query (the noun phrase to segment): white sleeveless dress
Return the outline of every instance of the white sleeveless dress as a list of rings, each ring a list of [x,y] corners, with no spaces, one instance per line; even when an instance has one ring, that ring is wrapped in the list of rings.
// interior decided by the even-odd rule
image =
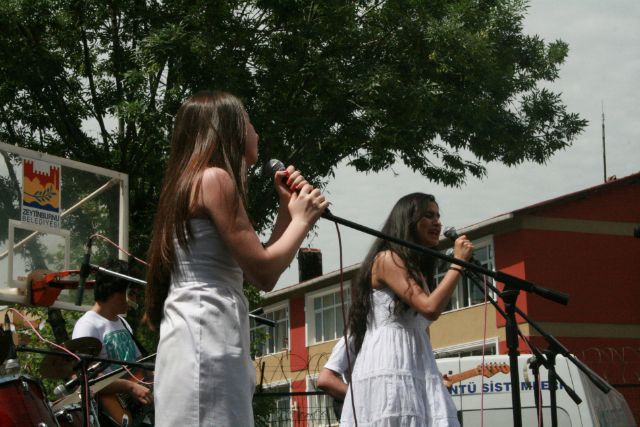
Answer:
[[[155,422],[157,427],[228,426],[253,426],[252,397],[256,382],[256,377],[249,349],[249,333],[248,302],[242,291],[243,273],[231,255],[212,222],[207,219],[191,219],[190,224],[194,235],[187,253],[175,241],[176,255],[170,290],[164,305],[164,313],[161,325],[155,376]]]
[[[358,427],[459,427],[456,407],[448,391],[442,382],[442,376],[437,367],[433,351],[426,329],[432,323],[410,308],[399,318],[393,312],[395,295],[391,289],[387,288],[381,290],[373,290],[373,303],[367,330],[353,370],[351,386],[353,390]],[[345,399],[340,427],[355,426],[351,401],[351,391],[349,390]]]

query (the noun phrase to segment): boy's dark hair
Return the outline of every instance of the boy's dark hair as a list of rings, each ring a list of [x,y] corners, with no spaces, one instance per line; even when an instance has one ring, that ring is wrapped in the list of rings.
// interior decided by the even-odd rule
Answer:
[[[129,285],[133,291],[140,286],[133,282],[107,274],[102,272],[98,272],[96,278],[94,290],[95,302],[106,302],[109,297],[117,293],[125,293]],[[100,266],[111,271],[136,278],[141,278],[140,272],[126,261],[115,259],[109,259],[102,262]]]

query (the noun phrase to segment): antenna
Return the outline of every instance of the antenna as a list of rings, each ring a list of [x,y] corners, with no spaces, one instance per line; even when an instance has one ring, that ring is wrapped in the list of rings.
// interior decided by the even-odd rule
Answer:
[[[608,182],[607,181],[606,162],[605,136],[605,117],[604,113],[603,100],[602,102],[602,141],[603,153],[604,175],[604,183]]]

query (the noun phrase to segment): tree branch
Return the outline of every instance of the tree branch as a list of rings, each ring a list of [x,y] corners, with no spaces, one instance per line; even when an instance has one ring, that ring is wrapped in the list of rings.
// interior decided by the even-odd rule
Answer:
[[[114,76],[116,83],[116,98],[118,103],[120,103],[124,100],[121,71],[121,63],[119,33],[119,28],[118,19],[115,3],[111,2],[111,6],[111,31],[113,51],[113,56]],[[124,129],[125,125],[123,117],[118,117],[118,133],[121,140],[124,136]]]
[[[85,28],[82,16],[81,14],[80,19],[81,34],[86,71],[89,82],[91,96],[93,104],[93,108],[94,116],[99,124],[103,141],[103,147],[106,152],[109,148],[108,141],[109,143],[109,135],[103,120],[104,111],[99,104],[94,82],[93,71]]]
[[[63,98],[60,94],[60,90],[55,81],[55,79],[45,75],[39,64],[40,59],[37,59],[31,50],[29,40],[36,51],[42,50],[36,40],[31,36],[29,31],[19,22],[17,26],[27,42],[26,47],[31,54],[28,56],[35,70],[42,87],[38,88],[31,88],[32,93],[40,102],[51,119],[51,121],[61,137],[67,134],[75,141],[77,145],[83,147],[94,155],[96,154],[95,149],[92,144],[88,142],[86,137],[78,126],[69,118],[69,111]],[[56,114],[49,104],[48,100],[41,96],[39,89],[43,89],[49,87],[51,96],[60,117],[66,128],[66,133],[61,129],[55,119]],[[85,156],[78,155],[79,159]]]

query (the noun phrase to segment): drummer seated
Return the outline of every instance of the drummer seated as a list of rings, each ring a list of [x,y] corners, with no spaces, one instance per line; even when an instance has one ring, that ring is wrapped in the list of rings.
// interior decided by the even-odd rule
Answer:
[[[135,305],[137,284],[124,279],[98,272],[94,288],[95,303],[91,310],[84,314],[77,322],[73,331],[73,339],[84,337],[93,337],[99,339],[103,345],[99,356],[114,359],[130,361],[136,361],[141,354],[134,341],[130,326],[120,315],[126,314],[130,307],[130,302]],[[151,391],[143,385],[136,382],[124,379],[118,379],[100,391],[100,395],[126,393],[139,403],[149,406],[153,404],[153,396]],[[100,265],[106,269],[128,276],[134,277],[138,275],[125,260],[109,260]],[[120,365],[111,365],[104,374],[120,367]]]

